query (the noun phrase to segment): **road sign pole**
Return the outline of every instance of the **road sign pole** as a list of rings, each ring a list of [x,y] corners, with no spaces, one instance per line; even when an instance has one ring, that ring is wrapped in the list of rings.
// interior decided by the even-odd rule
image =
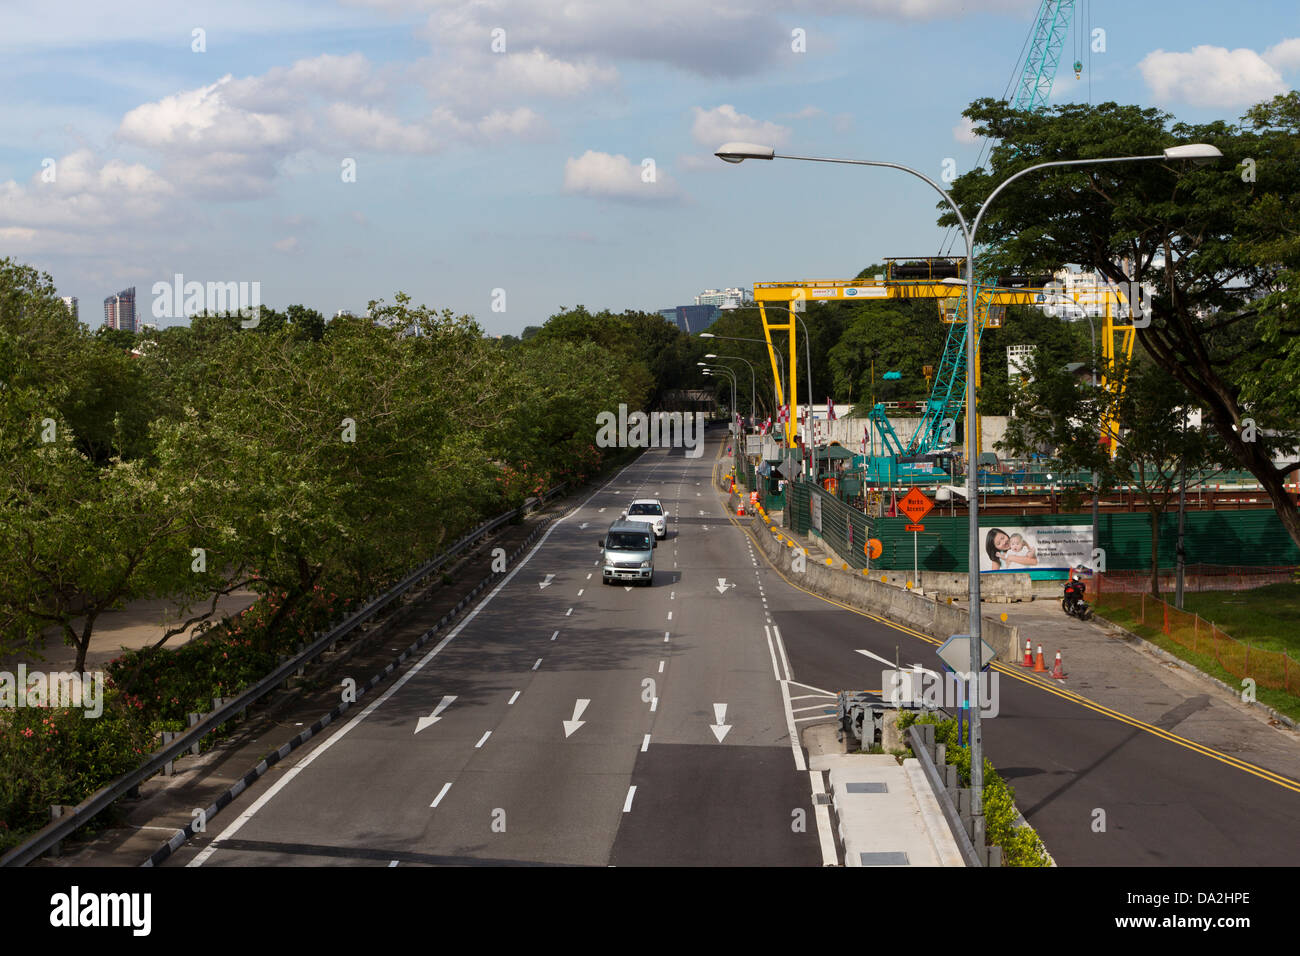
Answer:
[[[914,531],[914,576],[913,581],[914,587],[919,588],[918,542],[918,533]]]

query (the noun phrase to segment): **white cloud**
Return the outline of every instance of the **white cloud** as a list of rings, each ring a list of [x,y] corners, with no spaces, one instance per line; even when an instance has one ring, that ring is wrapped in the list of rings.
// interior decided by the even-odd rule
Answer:
[[[1290,38],[1282,41],[1265,51],[1262,59],[1280,71],[1287,71],[1300,68],[1300,38]]]
[[[825,115],[825,111],[809,104],[794,114],[784,114],[782,118],[796,120],[816,118]]]
[[[979,141],[979,136],[974,132],[975,126],[974,122],[969,118],[963,116],[960,122],[952,128],[952,134],[955,141],[964,144],[973,144]]]
[[[739,112],[731,104],[723,104],[713,109],[693,108],[695,116],[692,126],[692,134],[696,141],[702,145],[716,147],[727,142],[751,142],[766,145],[782,145],[787,139],[790,132],[788,128],[769,121],[760,121]]]
[[[417,125],[404,124],[399,120],[376,109],[344,103],[333,103],[327,108],[326,115],[330,124],[343,142],[385,152],[424,154],[434,151],[438,145],[431,129]]]
[[[289,237],[273,242],[273,246],[276,251],[283,253],[292,253],[297,251],[299,243],[298,237]]]
[[[1138,65],[1154,97],[1163,102],[1180,102],[1199,107],[1230,108],[1250,105],[1287,91],[1288,87],[1276,69],[1255,51],[1243,48],[1229,50],[1223,47],[1200,45],[1185,53],[1174,53],[1158,50],[1148,54]],[[1289,48],[1281,53],[1283,57],[1290,56]]]
[[[678,194],[676,183],[664,172],[656,168],[654,182],[643,182],[643,167],[623,156],[589,150],[580,157],[567,159],[565,166],[563,189],[567,192],[582,194],[599,198],[640,201],[659,200],[676,198]]]

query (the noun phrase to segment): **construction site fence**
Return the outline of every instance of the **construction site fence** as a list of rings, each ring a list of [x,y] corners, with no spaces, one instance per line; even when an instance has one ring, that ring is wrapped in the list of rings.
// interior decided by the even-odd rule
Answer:
[[[1240,679],[1253,679],[1257,686],[1280,690],[1293,694],[1300,692],[1300,663],[1283,652],[1254,648],[1231,637],[1197,614],[1179,610],[1154,595],[1110,590],[1097,594],[1097,613],[1107,616],[1107,612],[1121,611],[1140,624],[1157,629],[1172,640],[1195,653],[1213,656],[1226,671]]]

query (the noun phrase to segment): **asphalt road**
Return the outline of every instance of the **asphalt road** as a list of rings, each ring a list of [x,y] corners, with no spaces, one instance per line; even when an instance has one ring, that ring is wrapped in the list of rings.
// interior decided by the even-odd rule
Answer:
[[[469,617],[359,713],[276,768],[169,862],[208,866],[513,864],[586,865],[820,865],[837,862],[826,809],[813,807],[811,775],[791,729],[831,719],[836,689],[880,689],[882,661],[938,668],[935,641],[810,594],[772,568],[709,488],[717,441],[699,459],[684,458],[681,451],[651,450],[549,529],[536,548]],[[1060,865],[1294,865],[1300,840],[1300,784],[1177,740],[1177,709],[1150,726],[1011,669],[999,678],[999,715],[983,722],[986,753],[1016,790],[1018,804]],[[638,496],[660,497],[671,516],[651,588],[601,585],[598,540],[624,504]]]
[[[777,676],[779,656],[765,623],[755,551],[725,514],[708,480],[718,447],[714,440],[701,458],[685,458],[681,450],[650,450],[548,530],[536,548],[466,620],[372,702],[282,770],[273,771],[192,843],[173,857],[172,865],[435,865],[439,864],[660,865],[819,865],[834,861],[826,810],[813,807],[812,784],[789,735],[792,723]],[[670,514],[668,538],[656,550],[653,587],[602,585],[598,544],[605,528],[633,497],[659,497]]]

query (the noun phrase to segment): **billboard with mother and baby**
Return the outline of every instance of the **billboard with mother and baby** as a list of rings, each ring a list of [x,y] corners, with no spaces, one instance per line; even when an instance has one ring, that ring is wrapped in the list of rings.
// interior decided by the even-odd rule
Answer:
[[[1067,570],[1080,565],[1092,565],[1092,531],[1090,525],[1066,525],[1008,526],[980,526],[980,572],[1020,572],[1038,570]]]

